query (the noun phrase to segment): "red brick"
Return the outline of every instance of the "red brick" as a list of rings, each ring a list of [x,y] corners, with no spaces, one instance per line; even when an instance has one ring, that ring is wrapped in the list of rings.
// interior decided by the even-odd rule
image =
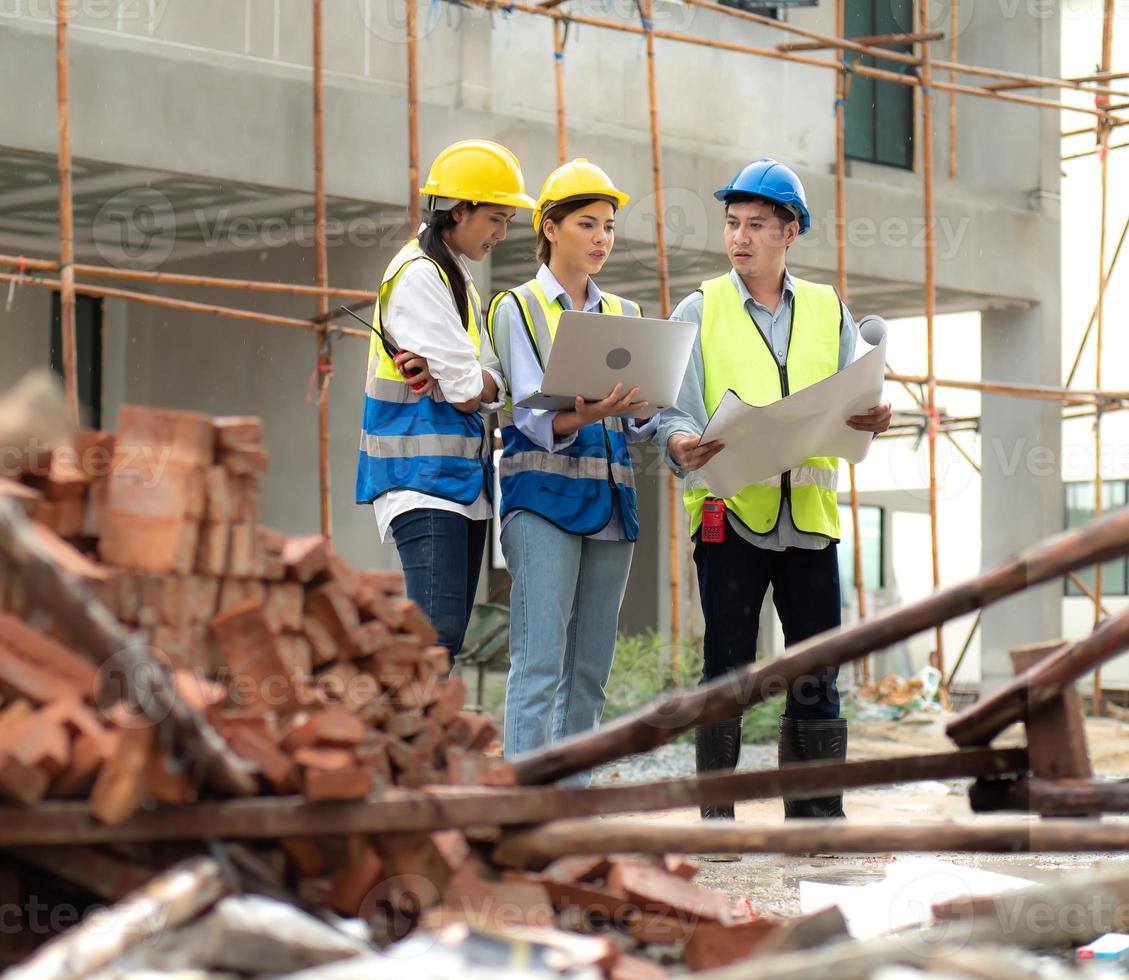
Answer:
[[[112,432],[84,429],[75,434],[73,441],[76,464],[80,470],[95,482],[107,478],[112,470],[112,464],[116,442],[116,434]]]
[[[503,759],[468,750],[455,746],[448,746],[445,750],[448,780],[453,785],[513,786],[517,784],[516,774],[512,766]]]
[[[31,504],[29,515],[33,520],[61,537],[68,538],[78,537],[81,532],[85,513],[83,501],[77,497],[52,501],[45,500]]]
[[[428,709],[428,715],[440,724],[445,726],[451,723],[462,711],[465,705],[467,693],[465,683],[462,678],[457,676],[448,678],[436,682],[436,697]],[[447,653],[445,648],[441,648],[445,658]]]
[[[116,447],[168,447],[173,459],[183,460],[199,465],[210,465],[214,458],[214,434],[212,420],[201,413],[128,405],[123,405],[118,410],[116,437]]]
[[[90,661],[18,619],[5,614],[0,614],[0,651],[4,651],[28,666],[45,673],[56,680],[53,690],[57,691],[62,685],[74,697],[83,698],[92,696],[95,690],[97,670]],[[54,692],[50,698],[60,696]],[[28,695],[33,700],[38,700],[33,695]]]
[[[216,451],[234,449],[244,444],[256,444],[261,442],[263,436],[262,419],[254,416],[219,416],[212,419],[214,431]]]
[[[362,588],[362,582],[361,573],[355,569],[337,552],[330,547],[327,557],[327,570],[330,577],[346,594],[357,605],[367,593],[367,589]]]
[[[105,582],[113,577],[113,571],[94,561],[59,536],[43,526],[35,525],[31,530],[36,542],[60,568],[82,580],[88,585]]]
[[[206,522],[199,525],[197,551],[194,566],[197,574],[219,577],[224,575],[227,571],[228,556],[231,528],[227,523]]]
[[[312,648],[309,641],[304,635],[298,634],[283,633],[278,635],[278,649],[287,673],[292,679],[309,678],[312,674],[313,667],[312,658]]]
[[[103,516],[103,531],[98,547],[100,558],[109,564],[132,569],[190,574],[195,565],[198,525],[179,518],[153,517],[132,513],[107,510]]]
[[[231,523],[234,510],[229,475],[223,466],[212,466],[205,471],[205,507],[204,520],[213,523]]]
[[[294,792],[299,784],[297,767],[294,761],[274,743],[270,737],[247,726],[235,726],[225,729],[226,737],[235,752],[257,764],[263,776],[278,793]]]
[[[49,466],[46,473],[38,474],[29,474],[25,479],[26,483],[41,492],[47,501],[59,501],[73,499],[81,500],[87,493],[92,479],[79,468],[77,453],[70,447],[64,447],[52,451]]]
[[[576,855],[557,859],[545,868],[540,875],[540,879],[549,879],[566,882],[583,882],[594,883],[604,879],[611,867],[611,863],[605,855]]]
[[[358,744],[364,739],[367,730],[364,722],[339,707],[331,707],[320,711],[298,713],[291,722],[283,736],[281,744],[285,750],[292,753],[305,747],[328,747],[349,748]]]
[[[254,571],[256,532],[254,525],[247,523],[236,523],[231,526],[231,532],[228,556],[228,571],[231,576],[241,578],[250,578]]]
[[[771,918],[758,918],[751,921],[732,925],[725,925],[709,922],[697,922],[684,948],[685,963],[692,971],[702,971],[721,967],[752,954],[768,936],[779,928],[779,921]]]
[[[352,648],[356,651],[358,656],[369,656],[375,654],[391,645],[393,641],[392,634],[384,624],[378,620],[371,620],[361,624],[350,632],[349,639]]]
[[[447,739],[450,744],[475,749],[485,749],[497,735],[497,730],[492,720],[487,715],[462,712],[446,727]]]
[[[330,875],[330,905],[341,915],[352,917],[361,913],[364,901],[380,880],[382,875],[383,865],[374,848],[369,843],[365,842],[347,868]]]
[[[393,777],[391,764],[385,741],[369,741],[353,750],[358,764],[369,772],[376,790],[392,783]]]
[[[175,767],[170,758],[163,753],[153,751],[149,754],[144,775],[144,784],[146,795],[157,802],[170,805],[175,805],[189,802],[195,797],[194,788],[186,770],[181,766]]]
[[[306,878],[318,876],[326,871],[326,862],[324,853],[314,840],[305,837],[279,838],[279,845],[288,858],[293,862],[300,875]]]
[[[392,600],[392,607],[398,619],[395,628],[398,630],[402,629],[419,639],[423,646],[429,646],[435,643],[438,638],[438,633],[428,619],[421,608],[412,600],[405,598]]]
[[[644,913],[677,916],[690,921],[703,920],[726,923],[731,922],[728,898],[722,893],[703,888],[665,870],[636,861],[616,861],[608,876],[607,887],[624,893],[638,904]]]
[[[233,506],[232,521],[255,524],[259,521],[261,514],[261,490],[257,479],[244,477],[235,477],[232,482]]]
[[[303,620],[303,630],[311,645],[314,666],[326,664],[334,660],[337,655],[337,644],[329,630],[317,619],[307,616]]]
[[[194,671],[181,669],[174,672],[173,678],[177,693],[181,697],[197,710],[203,712],[226,701],[227,693],[223,685],[209,679]]]
[[[264,614],[271,629],[280,632],[287,630],[298,631],[302,629],[304,616],[303,609],[304,595],[302,587],[298,583],[280,582],[271,584],[267,587]]]
[[[145,791],[145,772],[149,755],[153,746],[154,728],[147,726],[126,728],[122,733],[120,750],[101,766],[90,795],[90,811],[95,818],[107,824],[119,824],[138,810],[143,802]]]
[[[254,703],[279,710],[291,704],[293,697],[292,686],[278,647],[277,638],[267,627],[259,603],[246,602],[213,617],[208,626],[216,642],[220,656],[236,677],[247,677],[251,683],[244,681],[243,697]]]
[[[352,800],[363,799],[368,796],[372,788],[372,778],[367,770],[355,765],[333,769],[307,768],[303,774],[303,793],[310,801],[333,800]]]
[[[299,582],[308,583],[327,569],[328,551],[325,539],[320,534],[288,539],[282,553],[283,560],[290,578]]]
[[[269,454],[263,447],[247,444],[243,444],[230,449],[219,451],[218,460],[233,477],[261,477],[269,467]]]
[[[358,613],[355,605],[340,586],[334,582],[327,582],[306,592],[304,610],[305,616],[316,620],[324,626],[338,645],[339,655],[354,656],[358,653],[350,638],[350,634],[360,626]]]
[[[70,737],[61,720],[45,708],[28,717],[21,725],[8,735],[7,753],[14,759],[29,769],[40,769],[50,777],[58,776],[68,765],[71,758]]]

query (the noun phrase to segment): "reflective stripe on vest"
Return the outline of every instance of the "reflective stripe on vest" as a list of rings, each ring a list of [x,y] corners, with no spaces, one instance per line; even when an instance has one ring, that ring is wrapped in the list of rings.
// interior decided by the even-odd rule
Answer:
[[[504,453],[499,467],[502,496],[501,513],[504,518],[510,511],[531,510],[570,533],[588,535],[603,529],[612,517],[614,499],[618,499],[625,534],[629,540],[636,540],[639,528],[634,473],[629,453],[624,420],[611,418],[581,427],[571,445],[557,452],[548,452],[528,439],[514,424],[509,390],[511,337],[495,329],[494,314],[504,296],[513,295],[525,329],[542,369],[547,361],[563,309],[558,302],[548,300],[536,279],[496,296],[491,303],[487,323],[494,349],[501,363],[507,387],[506,410],[500,413]],[[638,305],[608,293],[602,293],[601,313],[640,316]]]
[[[422,398],[407,385],[375,330],[370,340],[363,421],[356,484],[356,503],[369,503],[392,489],[408,489],[470,505],[484,489],[490,497],[493,489],[492,463],[483,422],[477,413],[464,414],[446,402],[438,386]],[[382,280],[374,316],[375,326],[383,333],[391,297],[404,272],[413,261],[431,261],[449,289],[451,283],[441,267],[422,251],[417,240],[405,245],[389,265]],[[476,353],[480,353],[482,332],[481,300],[472,282],[468,282],[468,304],[471,316],[467,331]],[[389,340],[395,340],[395,325],[391,325]]]
[[[767,341],[746,310],[739,291],[728,274],[702,283],[701,344],[704,374],[703,395],[707,414],[712,414],[726,391],[732,388],[746,403],[763,406],[832,375],[837,371],[843,310],[834,288],[796,278],[790,338],[785,367],[782,371]],[[838,539],[840,530],[837,494],[839,459],[832,457],[812,457],[787,473],[746,487],[726,501],[727,509],[752,531],[763,534],[772,531],[778,523],[784,492],[790,496],[792,522],[798,530]],[[691,473],[685,482],[684,503],[690,516],[691,535],[700,527],[703,503],[711,494],[699,475]]]

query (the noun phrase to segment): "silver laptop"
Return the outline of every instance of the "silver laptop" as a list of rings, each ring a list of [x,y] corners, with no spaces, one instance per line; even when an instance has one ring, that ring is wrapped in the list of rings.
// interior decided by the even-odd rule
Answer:
[[[577,395],[587,400],[601,400],[619,382],[624,394],[634,386],[639,386],[638,400],[648,402],[648,406],[631,416],[648,417],[674,404],[689,361],[698,327],[694,324],[677,321],[564,310],[561,316],[539,391],[518,403],[519,407],[555,410],[572,409]]]

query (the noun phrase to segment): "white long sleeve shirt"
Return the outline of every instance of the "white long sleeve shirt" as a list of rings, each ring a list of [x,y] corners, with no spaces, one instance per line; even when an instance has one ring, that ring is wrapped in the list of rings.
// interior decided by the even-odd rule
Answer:
[[[393,291],[383,321],[389,337],[398,347],[424,358],[445,399],[452,403],[471,401],[482,393],[482,365],[458,313],[453,296],[431,261],[414,261],[406,268]],[[414,509],[433,509],[460,514],[472,520],[487,520],[493,515],[492,507],[484,489],[476,500],[468,505],[411,490],[393,490],[378,497],[373,504],[381,540],[386,542],[391,523],[398,516]],[[488,365],[487,370],[498,384],[499,392],[503,389],[502,376]],[[469,284],[474,281],[465,262],[460,256],[458,261]],[[490,412],[502,407],[502,401],[481,405],[481,411]],[[483,330],[482,345],[490,343]]]

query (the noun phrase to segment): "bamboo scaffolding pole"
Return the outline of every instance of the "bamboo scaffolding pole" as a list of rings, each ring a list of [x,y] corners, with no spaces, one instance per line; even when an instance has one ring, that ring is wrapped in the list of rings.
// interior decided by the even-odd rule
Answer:
[[[313,128],[315,213],[314,232],[315,254],[315,279],[318,290],[326,290],[328,283],[328,258],[326,240],[326,202],[324,168],[324,101],[322,0],[312,0],[313,26]],[[315,368],[317,384],[319,481],[320,518],[322,534],[327,541],[332,540],[331,470],[329,427],[329,386],[333,368],[332,346],[326,317],[329,310],[327,295],[322,291],[317,298],[318,331]]]
[[[1060,158],[1064,162],[1074,160],[1098,154],[1103,152],[1102,148],[1098,148],[1071,154],[1065,155]],[[1108,152],[1114,150],[1129,147],[1129,142],[1126,143],[1112,144],[1105,148],[1104,152]]]
[[[920,86],[922,142],[923,212],[925,229],[924,256],[924,299],[926,331],[926,410],[929,417],[926,431],[929,475],[929,510],[931,541],[931,572],[933,589],[940,588],[940,560],[939,556],[936,386],[935,365],[935,324],[936,286],[934,167],[932,65],[928,41],[920,44]],[[943,636],[943,624],[937,624],[934,633],[934,648],[930,660],[943,679],[940,694],[943,706],[947,708],[948,697],[945,679]],[[929,16],[928,0],[918,0],[920,31],[928,30]]]
[[[918,33],[896,33],[872,35],[853,36],[849,39],[858,44],[874,47],[889,45],[905,45],[920,41],[942,40],[945,36],[943,31],[931,31],[924,34]],[[776,49],[782,51],[801,51],[820,50],[834,47],[833,43],[820,41],[777,44]],[[836,37],[847,37],[842,26],[836,26]]]
[[[958,63],[954,61],[946,61],[934,60],[933,65],[936,69],[957,71],[958,73],[1025,83],[1028,87],[1055,88],[1095,95],[1129,97],[1129,92],[1112,89],[1106,86],[1085,83],[1063,78],[1055,78]],[[999,91],[994,88],[989,91]]]
[[[57,165],[59,189],[60,327],[63,372],[68,410],[74,424],[81,424],[78,392],[74,246],[72,167],[70,128],[68,28],[69,22],[69,0],[56,0],[56,60],[58,148]]]
[[[1100,181],[1098,283],[1095,324],[1095,389],[1100,390],[1102,386],[1103,363],[1105,275],[1106,263],[1105,259],[1108,209],[1108,158],[1111,130],[1104,119],[1098,122]],[[1102,438],[1102,405],[1096,407],[1093,426],[1095,517],[1100,517],[1103,509]],[[1111,72],[1113,32],[1113,0],[1105,0],[1103,7],[1103,19],[1101,71]],[[1094,568],[1094,589],[1093,624],[1095,631],[1102,622],[1103,566],[1099,563]],[[1092,712],[1100,718],[1104,713],[1101,664],[1094,670],[1092,696]]]
[[[1088,126],[1077,129],[1064,131],[1059,135],[1063,138],[1067,138],[1083,135],[1093,136],[1094,130],[1092,126]],[[1129,119],[1123,119],[1114,117],[1109,119],[1109,125],[1114,128],[1124,125],[1129,124]]]
[[[86,277],[117,279],[167,285],[183,285],[305,296],[330,296],[372,302],[376,302],[377,292],[337,287],[321,287],[308,285],[153,271],[113,268],[113,267],[75,263],[73,267],[76,274]],[[0,267],[23,268],[27,271],[43,271],[58,272],[60,265],[55,261],[0,254]]]
[[[408,208],[410,231],[413,235],[421,223],[420,179],[420,159],[418,109],[418,64],[417,11],[416,0],[405,0],[405,11],[407,92],[409,183],[408,196]]]
[[[1127,236],[1129,232],[1129,218],[1127,218],[1120,235],[1108,268],[1100,284],[1099,294],[1078,347],[1072,366],[1065,383],[1065,387],[1070,388],[1078,369],[1084,350],[1092,331],[1098,312],[1098,305],[1103,299]]]
[[[974,638],[980,626],[983,614],[983,610],[978,610],[976,615],[960,651],[951,669],[948,677],[945,681],[945,687],[950,690],[953,681],[970,649]]]
[[[835,174],[836,209],[835,214],[837,275],[839,296],[844,304],[848,302],[848,281],[846,265],[845,158],[845,136],[847,88],[848,75],[843,70],[836,75],[835,94],[836,155]],[[853,569],[859,621],[867,617],[866,591],[862,555],[856,466],[848,463],[850,505],[853,540]],[[837,36],[845,35],[845,0],[836,0],[835,17],[835,32]],[[864,657],[860,663],[861,682],[870,683],[870,657]],[[844,49],[836,49],[835,55],[841,62],[845,56]]]
[[[558,164],[563,165],[567,160],[567,134],[565,110],[564,75],[564,30],[560,20],[554,19],[552,24],[553,32],[554,70],[556,98],[556,116],[557,138]]]
[[[980,574],[884,612],[850,628],[829,632],[795,644],[777,659],[744,667],[709,683],[656,700],[589,733],[577,735],[516,757],[513,762],[518,781],[524,784],[550,782],[612,760],[647,751],[674,738],[682,732],[740,713],[796,684],[946,622],[1083,567],[1124,554],[1129,544],[1129,509],[1043,541]]]
[[[1066,404],[1077,404],[1088,405],[1129,400],[1129,390],[1070,389],[1051,386],[942,378],[934,378],[937,387],[979,391],[983,393],[1041,400],[1060,401]],[[886,372],[885,379],[910,384],[927,384],[929,376],[897,374]]]
[[[655,240],[659,295],[660,313],[663,318],[670,316],[668,260],[665,233],[665,210],[655,54],[653,0],[641,0],[640,8],[645,34],[648,104],[652,163],[653,192],[655,208]],[[671,653],[671,670],[676,671],[680,665],[679,644],[682,634],[682,541],[677,482],[672,472],[666,475],[668,536],[668,567],[671,609],[670,618]]]
[[[656,39],[670,40],[713,49],[747,54],[837,71],[843,70],[841,64],[837,62],[745,44],[710,39],[653,28],[648,32]],[[516,11],[570,21],[577,24],[637,35],[648,33],[639,25],[548,9],[521,2],[508,3],[501,0],[464,0],[464,4],[494,11]],[[1108,115],[1105,111],[1087,106],[1075,106],[1052,100],[998,93],[979,87],[933,81],[933,88],[973,96],[1101,117]],[[869,67],[856,62],[849,66],[852,73],[909,86],[919,86],[921,81],[915,76]],[[852,44],[846,39],[830,38],[831,46],[840,46],[887,60],[895,53]],[[687,0],[688,4],[716,10],[727,15],[755,19],[758,15],[734,8],[727,8],[700,0]],[[798,29],[793,25],[759,18],[770,26],[807,35],[815,33]]]
[[[954,93],[950,93],[948,99],[948,112],[949,134],[948,145],[949,167],[949,180],[955,180],[957,176],[958,116],[957,100]],[[950,0],[950,16],[949,53],[951,62],[956,63],[958,58],[959,14],[959,0]],[[955,70],[950,70],[949,80],[950,84],[957,84],[957,74]]]
[[[185,311],[215,315],[252,322],[256,322],[312,331],[317,331],[320,327],[312,321],[277,315],[214,305],[109,287],[81,283],[76,285],[76,292],[86,295],[124,300]],[[0,282],[9,282],[57,290],[61,286],[60,280],[0,273]],[[344,327],[333,327],[333,332],[367,340],[369,335],[366,331]]]

